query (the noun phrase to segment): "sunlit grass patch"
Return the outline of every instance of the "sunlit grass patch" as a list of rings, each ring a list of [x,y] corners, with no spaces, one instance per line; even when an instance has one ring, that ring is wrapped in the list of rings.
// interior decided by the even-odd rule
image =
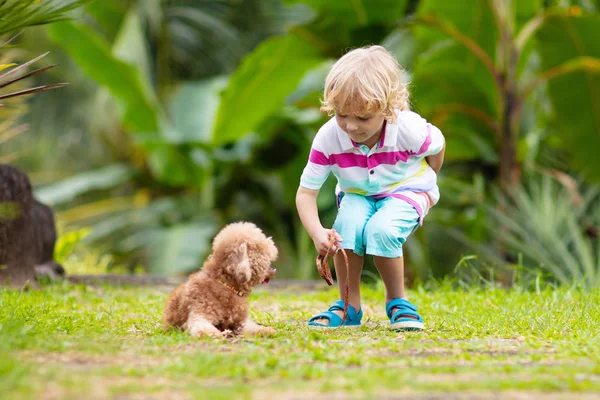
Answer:
[[[6,290],[0,292],[0,352],[5,355],[0,362],[0,391],[16,398],[41,397],[49,389],[59,398],[78,398],[91,391],[101,398],[141,394],[159,399],[166,394],[175,398],[223,398],[302,393],[310,397],[323,392],[362,395],[384,394],[401,389],[410,392],[558,391],[562,393],[600,390],[599,344],[600,292],[560,289],[531,292],[496,288],[457,290],[447,284],[429,290],[417,289],[408,293],[425,319],[426,331],[418,333],[397,333],[389,330],[383,302],[384,294],[382,285],[363,288],[364,326],[354,330],[310,331],[305,325],[309,317],[327,308],[337,297],[333,290],[308,291],[297,288],[276,290],[264,288],[251,295],[252,315],[258,322],[276,327],[278,334],[272,338],[193,339],[183,332],[164,332],[160,326],[162,308],[169,291],[152,288],[91,287],[65,284],[49,286],[40,291],[22,292]]]

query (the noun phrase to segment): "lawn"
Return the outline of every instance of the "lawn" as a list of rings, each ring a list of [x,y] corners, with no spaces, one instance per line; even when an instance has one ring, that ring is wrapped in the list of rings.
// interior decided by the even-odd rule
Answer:
[[[306,328],[306,320],[336,299],[336,294],[323,283],[323,291],[311,291],[297,287],[278,289],[263,287],[251,296],[253,316],[258,322],[276,327],[278,334],[272,338],[193,339],[180,332],[163,332],[160,327],[161,312],[170,288],[97,287],[69,284],[49,286],[40,291],[21,292],[9,290],[0,291],[0,391],[2,399],[129,398],[183,399],[192,398],[297,398],[404,398],[408,399],[461,398],[594,398],[600,391],[600,306],[600,292],[549,288],[539,292],[490,288],[454,289],[448,284],[412,290],[409,294],[412,301],[418,305],[427,325],[426,331],[418,333],[395,333],[390,331],[384,314],[382,285],[363,287],[365,323],[361,329],[314,332]]]

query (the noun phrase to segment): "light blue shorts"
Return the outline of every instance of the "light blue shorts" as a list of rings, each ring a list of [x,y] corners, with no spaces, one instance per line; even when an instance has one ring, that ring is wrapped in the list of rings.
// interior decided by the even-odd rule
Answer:
[[[356,194],[344,194],[341,200],[337,216],[333,227],[341,236],[343,240],[340,244],[345,249],[351,250],[356,254],[361,256],[365,254],[390,258],[397,258],[403,255],[402,247],[408,236],[419,226],[419,215],[412,205],[398,198],[388,197],[375,199]]]

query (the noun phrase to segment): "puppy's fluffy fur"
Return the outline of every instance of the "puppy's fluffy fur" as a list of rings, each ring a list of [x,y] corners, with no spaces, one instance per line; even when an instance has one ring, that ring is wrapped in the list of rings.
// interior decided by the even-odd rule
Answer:
[[[260,326],[251,320],[248,315],[248,296],[254,286],[274,278],[276,271],[269,266],[278,257],[278,251],[271,238],[267,238],[257,226],[251,223],[241,222],[228,225],[220,231],[214,239],[211,253],[201,270],[189,276],[188,280],[173,291],[167,301],[163,316],[163,328],[178,327],[189,332],[193,336],[223,336],[228,334],[267,335],[276,333],[273,328]]]

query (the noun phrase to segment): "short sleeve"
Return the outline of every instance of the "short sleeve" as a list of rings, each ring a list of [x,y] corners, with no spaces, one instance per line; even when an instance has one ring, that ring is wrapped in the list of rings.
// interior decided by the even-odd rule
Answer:
[[[425,157],[437,154],[443,149],[445,143],[445,139],[441,131],[435,126],[427,122],[427,134],[423,143],[419,151],[423,152],[419,154]]]
[[[317,134],[313,140],[309,157],[309,159],[304,169],[300,179],[300,186],[310,190],[319,190],[327,179],[331,171],[331,167],[329,162],[329,158],[325,144],[327,133],[325,130],[321,129]]]
[[[401,146],[415,155],[425,157],[437,154],[443,149],[445,141],[443,134],[437,127],[427,121],[416,113],[408,111],[404,111],[399,113],[397,122],[399,135],[398,139]]]

